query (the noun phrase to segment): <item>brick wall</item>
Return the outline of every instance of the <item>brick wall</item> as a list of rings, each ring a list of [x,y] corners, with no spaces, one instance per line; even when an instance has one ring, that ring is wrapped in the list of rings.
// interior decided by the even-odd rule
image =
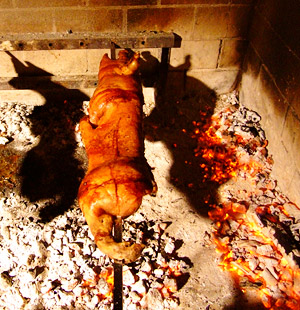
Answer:
[[[299,154],[300,146],[300,17],[300,2],[296,0],[259,0],[257,3],[249,37],[250,42],[245,61],[241,86],[241,100],[247,106],[253,108],[261,114],[263,123],[269,143],[269,149],[274,158],[275,163],[274,168],[275,175],[279,182],[280,187],[287,193],[291,199],[300,205],[300,197],[299,193],[300,183],[300,158]]]
[[[275,159],[275,172],[283,190],[289,192],[292,199],[300,203],[298,191],[300,184],[300,163],[298,152],[300,145],[300,110],[299,99],[300,49],[299,0],[129,0],[0,0],[0,36],[32,32],[59,32],[63,33],[78,32],[126,33],[138,31],[171,31],[177,33],[182,39],[181,48],[172,49],[170,63],[169,86],[175,96],[183,95],[183,91],[194,91],[199,85],[199,81],[219,93],[224,93],[234,88],[243,62],[243,70],[241,88],[241,99],[244,104],[257,110],[263,117],[262,121],[270,143],[269,148]],[[51,51],[13,52],[14,56],[22,63],[17,73],[9,55],[0,51],[0,78],[13,77],[19,74],[28,75],[44,74],[49,74],[66,78],[81,75],[92,76],[97,74],[99,61],[106,50],[53,50]],[[1,101],[17,100],[16,91],[1,91]],[[24,90],[20,97],[29,101],[33,97]],[[158,50],[148,50],[153,57],[158,57]],[[89,89],[85,92],[90,95],[94,89]],[[251,43],[248,48],[248,37]]]
[[[173,31],[182,38],[182,47],[178,49],[173,49],[171,54],[170,81],[177,81],[176,89],[182,89],[181,84],[186,79],[185,72],[189,77],[186,91],[192,90],[198,84],[194,81],[200,80],[209,87],[219,92],[226,92],[234,87],[246,47],[246,38],[248,27],[252,12],[252,0],[88,0],[26,0],[0,0],[0,35],[34,32],[86,32],[125,33],[139,31]],[[15,56],[23,62],[28,61],[50,73],[63,76],[82,74],[92,75],[97,73],[99,60],[104,51],[84,50],[74,51],[14,52]],[[0,51],[1,76],[15,76],[16,72],[8,56]],[[157,50],[150,50],[152,56],[157,57]]]

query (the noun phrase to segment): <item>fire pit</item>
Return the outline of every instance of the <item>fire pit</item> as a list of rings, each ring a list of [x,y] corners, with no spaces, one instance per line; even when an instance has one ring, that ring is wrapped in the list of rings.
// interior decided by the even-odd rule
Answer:
[[[138,212],[124,221],[122,239],[147,244],[138,262],[123,266],[123,309],[228,309],[232,307],[250,309],[298,309],[299,297],[299,209],[276,187],[276,180],[272,179],[272,160],[268,155],[266,138],[257,113],[239,105],[237,93],[231,93],[217,98],[211,94],[204,97],[187,97],[176,102],[169,102],[165,108],[173,108],[167,117],[149,101],[145,106],[146,157],[153,170],[159,189],[157,197],[146,197]],[[79,183],[86,165],[81,139],[76,130],[79,118],[84,113],[87,101],[80,111],[74,102],[65,100],[63,117],[57,118],[57,112],[62,106],[52,106],[50,110],[19,103],[9,103],[1,106],[1,200],[1,242],[0,253],[1,291],[0,306],[5,309],[113,309],[113,262],[97,249],[68,182],[75,185]],[[36,175],[32,164],[24,168],[32,158],[44,161],[49,185],[48,191],[39,186],[40,191],[35,198],[24,184],[31,166],[35,180],[44,180],[42,175]],[[60,154],[61,150],[72,150],[70,160],[74,163],[58,174],[52,160],[53,154]],[[65,190],[59,190],[51,184],[57,176],[61,177],[59,184]],[[44,153],[39,145],[47,143],[52,147],[51,152]],[[51,126],[52,137],[48,135],[47,126]]]

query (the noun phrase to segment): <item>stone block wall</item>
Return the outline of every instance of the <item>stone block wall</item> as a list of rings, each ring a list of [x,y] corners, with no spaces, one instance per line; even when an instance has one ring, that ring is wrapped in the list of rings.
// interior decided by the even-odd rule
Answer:
[[[288,194],[289,198],[300,205],[300,197],[299,193],[300,183],[300,75],[300,2],[296,0],[259,0],[256,4],[255,11],[249,35],[249,47],[246,54],[241,83],[241,99],[242,103],[260,113],[269,144],[269,149],[274,159],[274,173],[283,191]]]
[[[1,0],[0,5],[0,38],[8,34],[33,33],[71,33],[81,32],[126,33],[141,31],[157,31],[174,32],[182,38],[181,48],[172,49],[170,61],[170,80],[177,83],[176,89],[183,90],[183,84],[187,76],[191,77],[190,81],[199,80],[212,89],[220,93],[226,92],[235,87],[236,80],[247,44],[246,37],[252,13],[253,0],[63,0],[51,0],[47,1],[37,0]],[[101,50],[86,50],[58,51],[13,52],[14,56],[24,63],[28,62],[56,76],[91,75],[97,74],[99,61],[105,51]],[[0,51],[0,77],[17,76],[16,71],[8,55]],[[195,83],[187,83],[185,91],[192,90]],[[157,50],[150,50],[151,56],[158,57]]]
[[[269,142],[269,148],[275,160],[275,173],[282,189],[289,192],[290,198],[300,204],[298,190],[300,186],[300,163],[298,152],[300,145],[300,106],[299,101],[300,89],[299,85],[300,65],[300,0],[116,0],[0,0],[0,38],[4,38],[7,34],[38,33],[68,33],[85,32],[120,33],[124,34],[139,31],[159,31],[174,32],[182,38],[181,47],[172,49],[170,60],[169,81],[169,94],[177,96],[197,90],[200,84],[219,93],[225,93],[236,87],[238,78],[242,76],[240,87],[241,100],[243,104],[258,111],[262,116],[262,120]],[[64,79],[71,79],[75,76],[96,76],[100,59],[107,50],[82,50],[20,51],[11,53],[19,62],[18,69],[14,66],[10,55],[0,51],[0,79],[9,79],[18,76],[52,75]],[[1,91],[0,101],[18,101],[18,97],[29,102],[38,102],[42,99],[32,89],[17,91],[11,90]],[[145,51],[154,59],[160,59],[157,48]],[[82,90],[89,96],[93,91],[93,83],[90,88]]]

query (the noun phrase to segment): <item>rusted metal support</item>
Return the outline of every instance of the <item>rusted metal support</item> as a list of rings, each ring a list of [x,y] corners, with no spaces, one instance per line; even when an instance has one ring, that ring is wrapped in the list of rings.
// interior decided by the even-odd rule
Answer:
[[[114,60],[116,59],[116,46],[114,42],[111,42],[110,51],[111,55],[111,59]]]
[[[165,47],[161,49],[160,54],[160,64],[158,81],[156,91],[156,102],[158,106],[162,104],[165,98],[165,86],[166,88],[168,70],[170,59],[171,48],[170,48]]]
[[[157,48],[161,49],[159,80],[158,98],[163,98],[164,89],[166,82],[170,53],[171,48],[181,47],[181,38],[177,35],[173,33],[159,32],[139,32],[141,33],[119,34],[87,33],[72,33],[42,34],[38,33],[11,35],[4,35],[0,36],[0,51],[4,51],[11,55],[10,51],[54,50],[91,49],[107,49],[111,51],[111,56],[115,57],[116,49],[134,49]],[[17,78],[18,85],[18,89],[45,89],[62,86],[68,89],[93,88],[97,86],[98,79],[97,75],[93,76],[86,76],[82,75],[62,77],[38,75],[39,76],[23,76]],[[10,78],[0,78],[0,90],[11,90],[15,89],[10,83]]]
[[[180,43],[177,35],[173,33],[159,32],[142,32],[126,34],[110,34],[97,33],[91,32],[93,33],[60,33],[52,34],[38,33],[9,35],[4,35],[0,36],[0,51],[21,51],[44,50],[55,50],[90,49],[111,49],[111,42],[113,42],[117,48],[141,49],[146,48],[167,48],[178,47]]]

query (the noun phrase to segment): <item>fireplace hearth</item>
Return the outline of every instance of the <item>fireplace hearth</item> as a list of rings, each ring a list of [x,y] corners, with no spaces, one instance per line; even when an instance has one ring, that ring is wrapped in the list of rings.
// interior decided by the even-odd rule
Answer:
[[[155,0],[105,1],[83,0],[43,1],[2,0],[0,6],[0,220],[0,310],[113,310],[251,310],[300,310],[300,195],[300,161],[299,157],[300,137],[299,81],[300,63],[299,1],[247,0]],[[158,186],[157,196],[145,196],[138,211],[128,218],[115,220],[112,236],[117,243],[122,240],[146,245],[136,262],[126,264],[109,258],[98,248],[78,204],[78,189],[89,167],[85,147],[79,129],[79,120],[88,114],[88,104],[98,84],[99,62],[106,53],[114,60],[121,49],[139,53],[139,72],[144,98],[142,127],[145,138],[145,156]]]
[[[146,157],[152,167],[159,189],[157,196],[145,198],[140,210],[123,222],[123,239],[147,244],[142,256],[137,262],[123,267],[123,309],[232,309],[244,308],[267,309],[298,309],[299,295],[299,208],[277,189],[276,180],[272,178],[272,158],[268,155],[267,138],[260,124],[260,116],[239,103],[238,94],[234,92],[214,98],[214,96],[185,98],[171,103],[175,108],[167,122],[161,122],[154,105],[145,104]],[[81,110],[73,110],[74,102],[64,101],[66,119],[57,119],[57,106],[46,112],[38,111],[38,121],[34,116],[37,108],[21,103],[10,103],[1,106],[1,169],[4,173],[1,178],[1,291],[0,304],[10,309],[113,309],[113,262],[98,250],[75,200],[66,210],[60,208],[60,203],[72,200],[61,200],[63,191],[57,193],[56,197],[44,198],[34,202],[22,194],[20,174],[24,160],[32,150],[46,163],[52,153],[45,154],[37,147],[43,139],[57,152],[63,147],[73,147],[76,161],[82,171],[86,165],[81,138],[77,132],[78,115],[86,111],[86,101]],[[36,137],[31,128],[42,128],[46,120],[57,136],[50,138],[45,131]],[[61,123],[66,121],[76,135],[67,135]],[[48,175],[49,182],[58,175]]]

